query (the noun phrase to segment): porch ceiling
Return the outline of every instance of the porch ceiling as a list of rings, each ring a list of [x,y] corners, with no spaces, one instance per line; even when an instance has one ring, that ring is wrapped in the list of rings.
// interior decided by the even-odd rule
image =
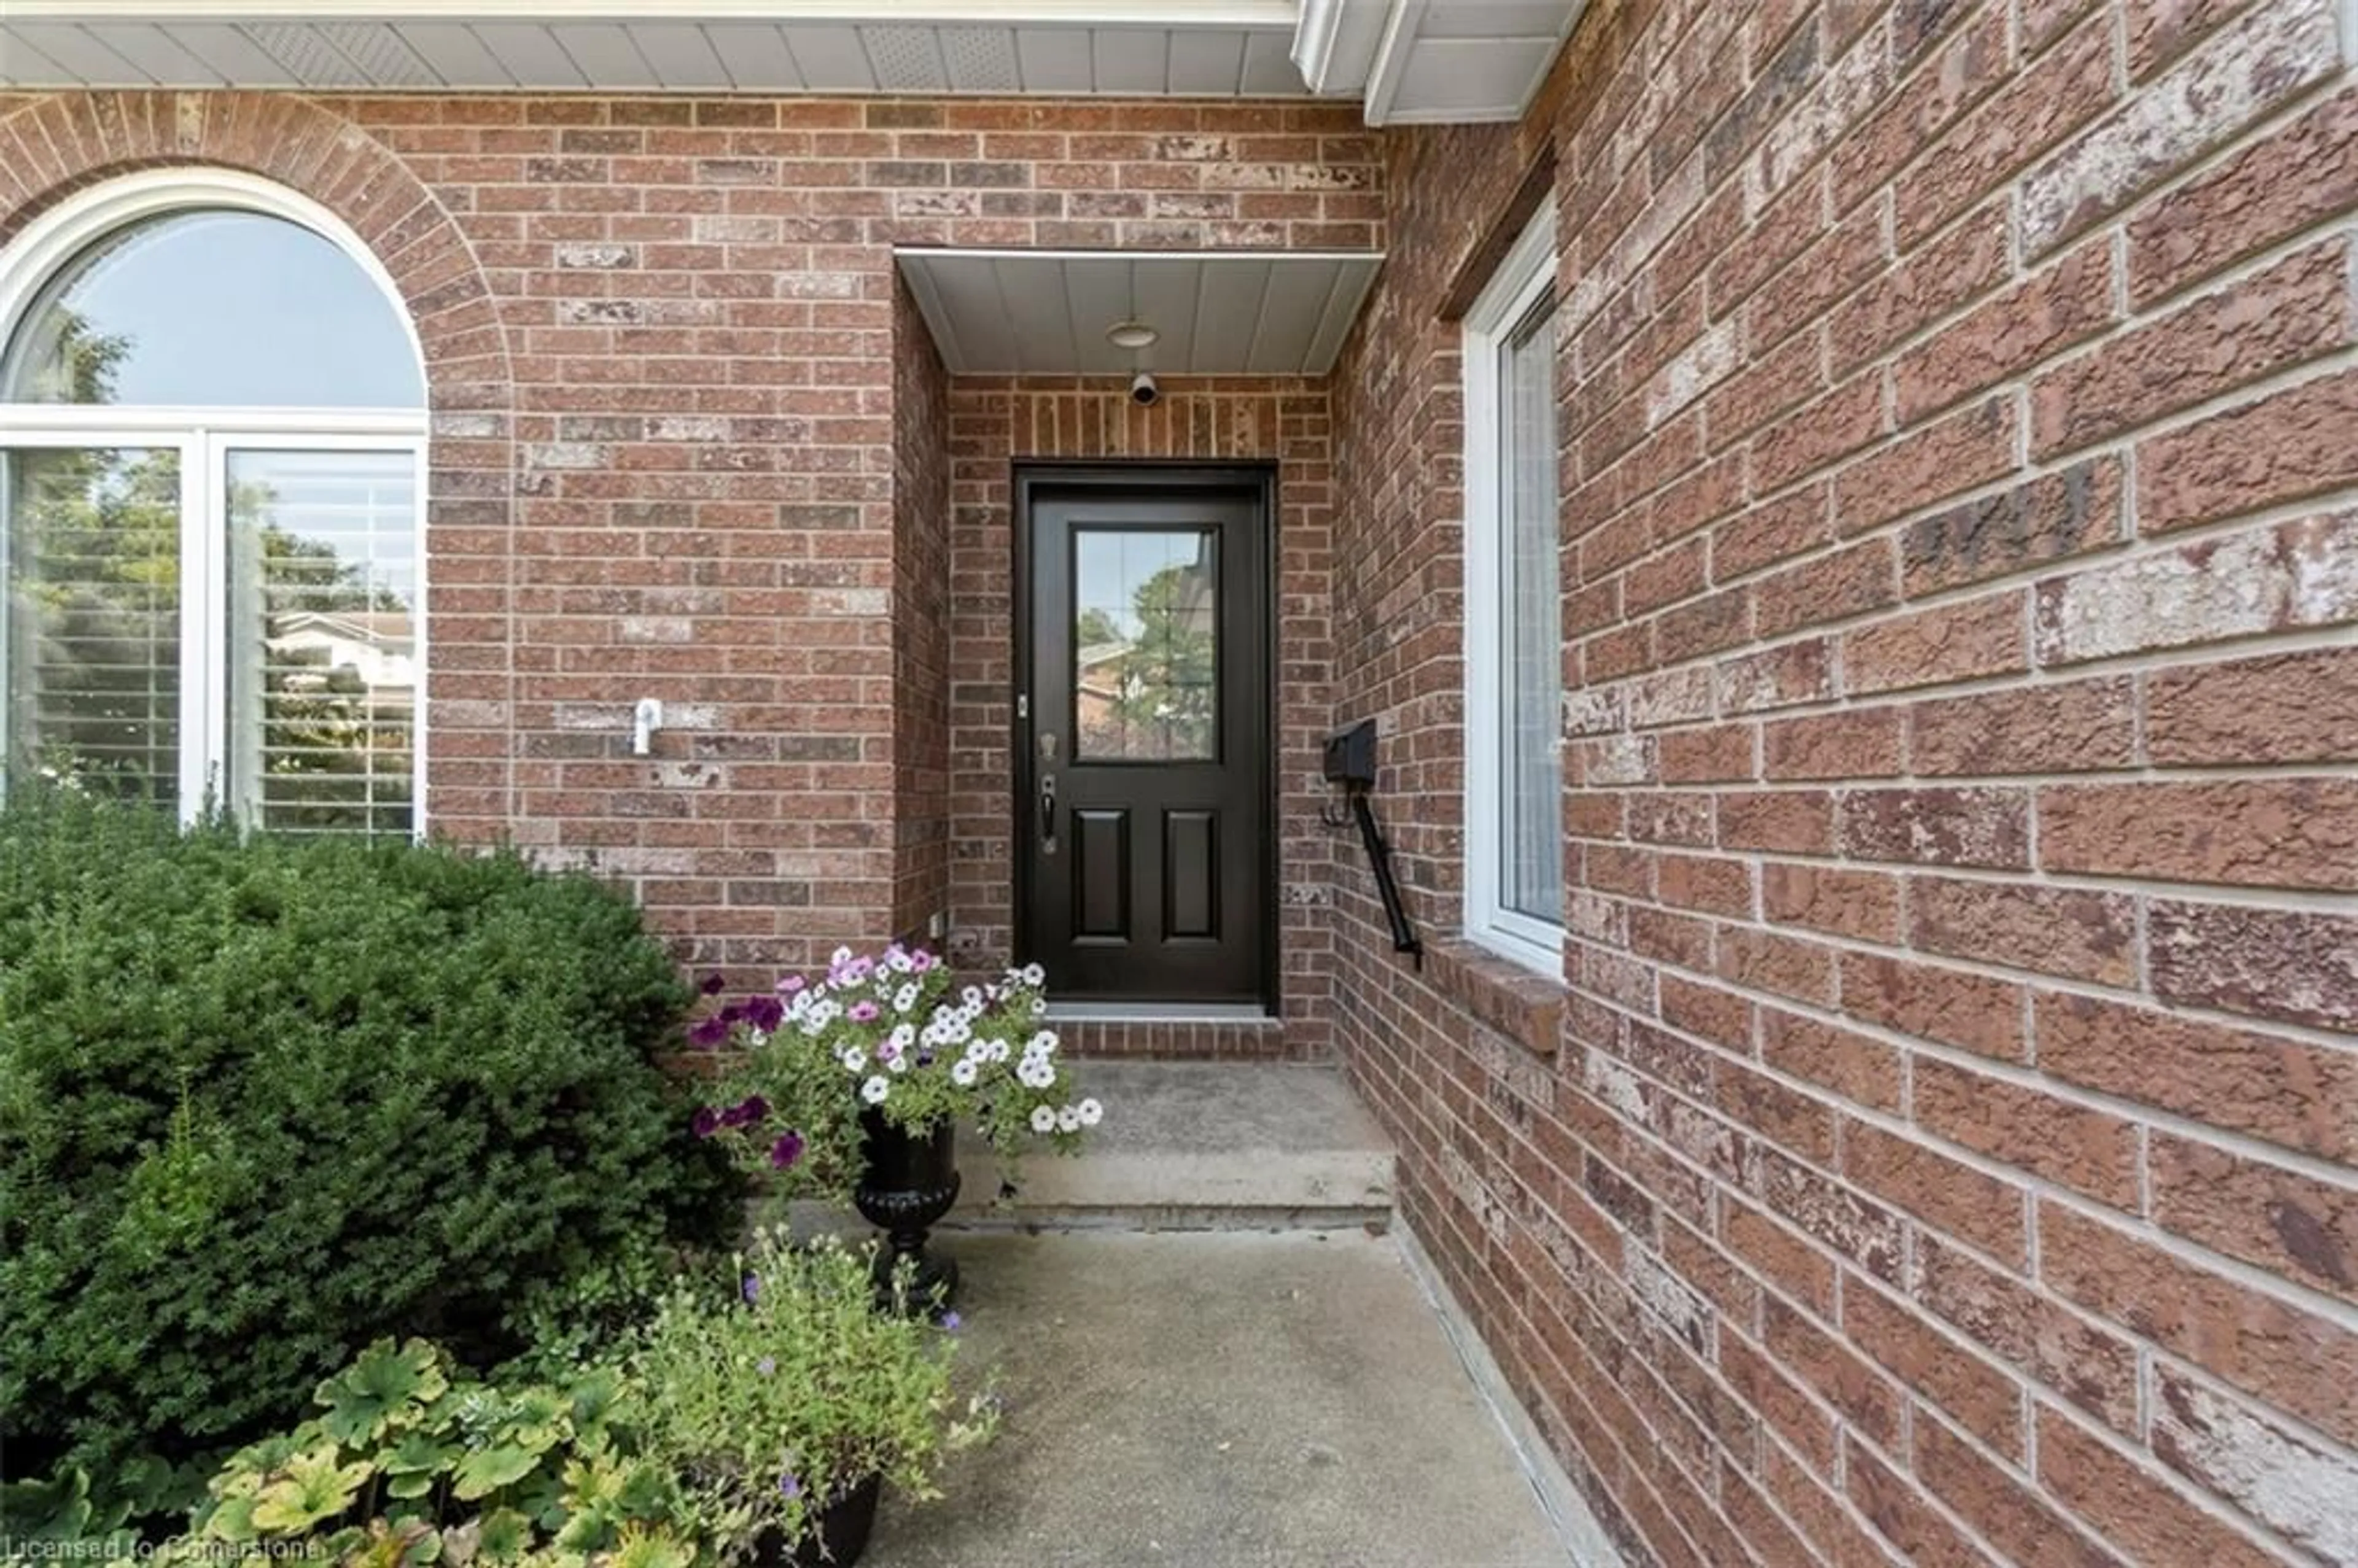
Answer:
[[[906,249],[896,257],[952,373],[1130,374],[1143,369],[1159,373],[1318,375],[1329,371],[1383,259],[1376,253],[1293,253],[1075,252]],[[1159,334],[1151,347],[1120,348],[1107,337],[1110,327],[1141,322]]]
[[[1363,98],[1369,124],[1512,119],[1526,106],[1585,0],[0,0],[0,88],[256,88],[392,91],[555,91]]]

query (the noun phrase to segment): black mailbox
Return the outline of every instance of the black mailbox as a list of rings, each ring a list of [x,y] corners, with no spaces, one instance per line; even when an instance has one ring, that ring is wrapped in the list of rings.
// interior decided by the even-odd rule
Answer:
[[[1327,782],[1340,784],[1353,789],[1371,789],[1376,782],[1376,722],[1368,718],[1351,728],[1330,736],[1325,743],[1324,775]]]

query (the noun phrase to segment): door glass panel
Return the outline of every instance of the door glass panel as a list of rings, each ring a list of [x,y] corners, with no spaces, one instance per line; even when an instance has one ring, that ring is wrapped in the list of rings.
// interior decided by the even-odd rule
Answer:
[[[1502,903],[1545,922],[1561,921],[1563,902],[1562,776],[1558,748],[1562,670],[1553,302],[1544,298],[1516,328],[1503,350],[1502,495],[1506,510],[1500,600],[1507,609],[1502,655],[1507,754],[1504,772]]]
[[[0,546],[5,549],[6,596],[0,616],[0,664],[5,665],[5,757],[12,774],[37,773],[176,807],[179,798],[180,593],[179,458],[177,449],[23,449],[0,453]]]
[[[1217,759],[1217,534],[1209,530],[1082,529],[1073,531],[1072,666],[1075,673],[1074,752],[1080,761],[1208,761]]]
[[[417,514],[414,458],[406,451],[233,451],[226,454],[229,556],[227,677],[232,797],[248,818],[269,829],[408,835],[415,826],[413,752],[417,696]]]

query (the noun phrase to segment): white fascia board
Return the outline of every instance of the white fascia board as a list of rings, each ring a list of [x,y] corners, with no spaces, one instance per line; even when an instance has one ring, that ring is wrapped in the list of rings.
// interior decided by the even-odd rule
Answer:
[[[1423,17],[1427,0],[1393,0],[1368,70],[1364,95],[1364,120],[1373,127],[1387,124]]]
[[[725,20],[883,25],[1139,27],[1184,30],[1213,28],[1293,29],[1302,0],[6,0],[6,20],[284,21],[426,20],[549,22],[618,19],[674,22]]]
[[[1291,56],[1313,92],[1325,95],[1353,96],[1364,90],[1386,27],[1390,0],[1303,0]]]

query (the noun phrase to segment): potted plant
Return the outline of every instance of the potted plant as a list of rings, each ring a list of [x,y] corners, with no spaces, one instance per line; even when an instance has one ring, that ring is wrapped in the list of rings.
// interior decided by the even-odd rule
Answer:
[[[762,1228],[728,1274],[685,1281],[665,1298],[633,1356],[633,1380],[647,1390],[646,1448],[681,1476],[700,1538],[724,1560],[751,1560],[765,1568],[850,1563],[862,1551],[884,1486],[919,1501],[939,1496],[938,1472],[949,1453],[988,1438],[995,1425],[995,1400],[986,1394],[960,1400],[952,1390],[956,1314],[940,1325],[873,1310],[870,1260],[830,1238],[797,1249],[776,1228]]]
[[[914,1282],[901,1299],[940,1311],[956,1287],[956,1266],[925,1252],[927,1229],[951,1208],[959,1190],[954,1140],[959,1122],[974,1124],[1011,1165],[1035,1141],[1069,1154],[1103,1115],[1098,1101],[1078,1095],[1054,1031],[1044,1026],[1043,975],[1036,966],[1010,970],[988,984],[959,983],[936,955],[894,945],[872,958],[838,948],[823,978],[788,977],[773,991],[729,1002],[690,1027],[690,1044],[703,1050],[734,1049],[723,1060],[716,1100],[695,1116],[698,1133],[727,1141],[743,1163],[769,1171],[780,1197],[808,1194],[849,1200],[889,1238],[877,1263],[879,1286],[906,1267]]]

